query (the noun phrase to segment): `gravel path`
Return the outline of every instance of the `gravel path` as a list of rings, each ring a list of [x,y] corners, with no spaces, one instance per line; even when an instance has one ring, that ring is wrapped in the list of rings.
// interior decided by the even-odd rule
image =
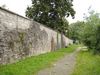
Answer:
[[[78,48],[74,51],[74,52],[70,54],[65,56],[65,57],[53,64],[53,67],[44,69],[40,71],[39,71],[37,75],[70,75],[72,72],[74,68],[76,62],[75,59],[76,61],[76,56],[77,52],[82,48],[80,47]]]
[[[76,62],[76,58],[77,52],[82,48],[80,47],[78,48],[77,48],[74,52],[70,54],[65,56],[65,57],[60,60],[58,60],[58,61],[54,63],[53,67],[44,69],[44,70],[39,71],[37,75],[70,75],[72,72],[74,68]]]

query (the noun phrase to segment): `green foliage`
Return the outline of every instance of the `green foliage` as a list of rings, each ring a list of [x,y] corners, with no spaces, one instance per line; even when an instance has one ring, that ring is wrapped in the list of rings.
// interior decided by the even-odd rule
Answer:
[[[69,25],[68,30],[68,34],[67,34],[69,38],[73,39],[75,43],[76,40],[80,40],[81,39],[80,35],[81,37],[81,33],[83,26],[84,28],[84,22],[77,21],[76,23],[73,23]]]
[[[54,62],[62,57],[67,53],[70,53],[74,51],[78,46],[79,45],[74,45],[70,46],[68,48],[64,48],[56,51],[44,54],[38,55],[40,56],[35,56],[29,57],[16,63],[12,64],[4,65],[0,65],[0,75],[34,75],[36,73],[40,70],[46,67],[50,67],[52,64]]]
[[[69,37],[74,40],[78,40],[83,43],[85,44],[83,45],[86,45],[89,49],[90,47],[90,51],[91,50],[95,53],[96,53],[100,52],[100,21],[99,14],[94,12],[95,11],[93,11],[89,12],[90,16],[88,18],[87,16],[84,22],[77,22],[70,25],[69,26],[68,31],[69,29],[68,33]]]
[[[25,36],[25,32],[18,32],[19,40],[23,46],[23,44]]]
[[[100,73],[100,66],[99,68],[100,64],[100,56],[98,55],[94,55],[91,53],[87,51],[88,52],[80,52],[77,56],[77,61],[74,71],[71,75],[99,75]]]
[[[57,27],[57,29],[58,31],[64,33],[62,34],[66,35],[66,32],[68,29],[69,22],[64,18],[62,20],[62,24],[58,26],[60,27]]]
[[[64,26],[65,27],[67,25],[63,19],[63,17],[64,19],[66,15],[68,17],[70,14],[74,19],[74,16],[75,12],[73,8],[72,9],[73,3],[72,5],[73,0],[32,0],[32,5],[29,7],[27,7],[26,14],[26,16],[34,20],[47,26],[60,31],[61,31],[63,27],[64,29],[65,30]]]
[[[94,53],[100,52],[100,32],[99,34],[100,30],[100,21],[99,14],[97,13],[91,12],[89,17],[87,17],[86,22],[84,26],[83,31],[82,38],[81,38],[83,43],[89,47],[90,49],[94,51]]]

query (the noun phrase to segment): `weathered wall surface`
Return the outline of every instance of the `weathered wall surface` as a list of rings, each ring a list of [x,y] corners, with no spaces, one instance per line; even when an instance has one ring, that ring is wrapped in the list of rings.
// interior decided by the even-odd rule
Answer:
[[[38,23],[34,21],[32,21],[19,15],[12,12],[4,9],[2,8],[0,8],[0,64],[4,64],[16,62],[17,60],[22,59],[29,56],[37,55],[43,53],[49,52],[57,49],[62,47],[62,45],[64,46],[68,45],[70,40],[63,35],[62,36],[61,38],[61,34],[56,34],[58,33],[49,28],[44,26],[43,25]]]

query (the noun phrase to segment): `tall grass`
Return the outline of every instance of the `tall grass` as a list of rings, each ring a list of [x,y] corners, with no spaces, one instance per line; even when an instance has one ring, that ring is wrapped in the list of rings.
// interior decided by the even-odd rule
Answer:
[[[78,54],[77,58],[77,62],[74,72],[73,71],[72,75],[100,75],[100,56],[98,55],[94,55],[90,52],[86,51],[88,52],[80,52],[80,54]]]

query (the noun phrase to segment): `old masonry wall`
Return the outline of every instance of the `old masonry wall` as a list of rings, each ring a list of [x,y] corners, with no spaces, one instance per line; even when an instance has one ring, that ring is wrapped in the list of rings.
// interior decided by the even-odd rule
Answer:
[[[36,55],[43,53],[44,53],[56,50],[62,47],[64,47],[68,45],[70,43],[72,43],[72,41],[63,35],[62,35],[51,29],[41,24],[26,18],[15,13],[0,7],[0,64],[14,63],[15,62],[26,57],[28,57]]]

